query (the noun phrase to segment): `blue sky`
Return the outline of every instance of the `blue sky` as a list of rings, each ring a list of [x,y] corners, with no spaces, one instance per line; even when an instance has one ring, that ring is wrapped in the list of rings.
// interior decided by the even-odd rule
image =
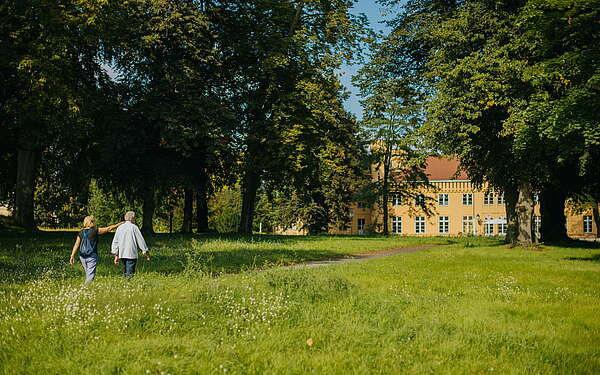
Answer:
[[[362,117],[361,108],[358,95],[358,89],[352,85],[351,79],[353,75],[355,75],[360,68],[360,65],[350,65],[344,64],[340,71],[342,84],[349,90],[351,94],[344,104],[346,109],[357,116],[359,119]],[[389,29],[386,26],[380,23],[382,21],[386,18],[381,7],[375,3],[375,0],[358,0],[352,11],[353,14],[357,14],[364,13],[369,20],[370,26],[376,30],[381,31],[385,31]]]

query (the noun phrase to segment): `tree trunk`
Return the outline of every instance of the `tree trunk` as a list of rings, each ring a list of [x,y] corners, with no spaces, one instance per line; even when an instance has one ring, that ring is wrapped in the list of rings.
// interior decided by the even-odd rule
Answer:
[[[507,230],[505,240],[506,243],[513,245],[517,245],[518,225],[518,218],[516,212],[516,208],[518,197],[518,191],[515,186],[509,185],[511,186],[505,186],[503,190],[504,192],[505,205],[507,225]]]
[[[17,173],[15,199],[15,207],[14,216],[16,223],[28,231],[33,231],[37,230],[34,218],[34,197],[36,182],[37,171],[40,160],[41,152],[37,150],[32,150],[18,149],[17,158]]]
[[[543,190],[540,195],[541,228],[540,227],[541,240],[544,242],[563,241],[568,239],[566,228],[565,205],[566,194],[558,188],[550,187]]]
[[[196,209],[197,231],[199,233],[205,233],[209,231],[208,218],[208,201],[207,182],[205,178],[200,181],[197,187],[196,198]]]
[[[145,184],[143,191],[143,219],[141,231],[145,234],[154,234],[153,223],[153,218],[156,204],[155,199],[155,194],[154,187],[150,184]]]
[[[252,234],[253,226],[253,221],[256,196],[260,183],[260,172],[252,165],[248,164],[246,168],[242,189],[242,209],[238,233],[243,234]]]
[[[596,202],[594,202],[592,209],[593,218],[596,225],[596,237],[599,238],[600,238],[600,219],[599,204]]]
[[[518,229],[517,242],[523,246],[531,246],[534,241],[532,228],[533,208],[533,190],[531,184],[527,182],[523,182],[519,184],[518,202],[517,200],[516,212],[518,219]]]
[[[383,185],[382,197],[383,219],[383,235],[388,236],[389,234],[389,209],[388,205],[389,201],[389,180],[390,162],[392,149],[386,144],[386,154],[384,157]]]
[[[184,188],[184,198],[183,217],[183,221],[181,229],[181,233],[192,233],[193,207],[193,191],[188,188]]]

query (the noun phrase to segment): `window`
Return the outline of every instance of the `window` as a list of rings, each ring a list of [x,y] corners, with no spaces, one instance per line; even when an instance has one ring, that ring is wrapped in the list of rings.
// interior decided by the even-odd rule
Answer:
[[[366,222],[364,218],[359,218],[358,221],[358,234],[363,235],[365,231]]]
[[[392,216],[392,233],[397,234],[401,234],[402,232],[402,217]]]
[[[497,204],[499,205],[503,205],[505,204],[504,193],[500,193],[499,195],[498,193]]]
[[[507,232],[507,228],[506,217],[500,217],[499,219],[504,221],[503,223],[499,223],[498,226],[498,234],[504,234],[504,236]]]
[[[473,217],[471,216],[463,216],[462,219],[462,233],[464,234],[468,234],[473,233]]]
[[[534,234],[538,237],[540,236],[541,222],[541,216],[534,216],[533,219],[533,230]]]
[[[423,216],[418,216],[416,217],[415,218],[415,234],[424,234],[425,232],[425,217]]]
[[[472,205],[473,203],[473,198],[472,193],[463,193],[462,195],[462,199],[463,205],[468,206]]]
[[[487,216],[486,218],[485,216],[484,227],[484,235],[489,236],[494,234],[493,224],[490,222],[494,219],[491,217]]]
[[[439,194],[438,197],[438,205],[441,206],[448,206],[449,204],[449,195],[447,194]]]
[[[441,234],[445,234],[449,233],[449,217],[447,216],[440,216],[439,219],[439,233]]]
[[[494,203],[494,198],[495,194],[492,192],[486,192],[484,195],[484,205],[493,205]]]
[[[535,192],[533,195],[533,203],[535,204],[539,204],[539,192]]]
[[[392,196],[392,205],[395,206],[401,206],[402,204],[402,198],[400,193],[393,193]]]
[[[362,209],[366,208],[366,203],[364,202],[358,202],[357,207],[357,208]]]
[[[592,216],[584,216],[583,219],[583,232],[587,234],[592,233]]]
[[[415,206],[424,206],[425,202],[425,196],[422,194],[420,194],[415,197]]]

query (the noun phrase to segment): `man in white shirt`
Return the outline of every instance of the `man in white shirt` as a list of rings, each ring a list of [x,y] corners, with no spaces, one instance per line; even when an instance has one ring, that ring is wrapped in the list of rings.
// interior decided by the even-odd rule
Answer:
[[[135,214],[133,211],[129,211],[124,215],[125,223],[118,228],[112,241],[111,252],[114,256],[114,263],[118,264],[120,258],[123,262],[124,268],[124,275],[129,277],[134,275],[138,256],[138,247],[146,257],[149,262],[150,258],[149,250],[139,228],[135,224]]]

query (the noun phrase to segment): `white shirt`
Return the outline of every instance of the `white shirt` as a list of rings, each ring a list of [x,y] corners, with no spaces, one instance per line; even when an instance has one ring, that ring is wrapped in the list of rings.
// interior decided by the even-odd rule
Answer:
[[[126,221],[125,223],[118,227],[112,242],[111,253],[118,256],[119,258],[134,259],[138,259],[138,253],[137,248],[141,249],[144,254],[149,251],[145,241],[138,227],[129,221]]]

